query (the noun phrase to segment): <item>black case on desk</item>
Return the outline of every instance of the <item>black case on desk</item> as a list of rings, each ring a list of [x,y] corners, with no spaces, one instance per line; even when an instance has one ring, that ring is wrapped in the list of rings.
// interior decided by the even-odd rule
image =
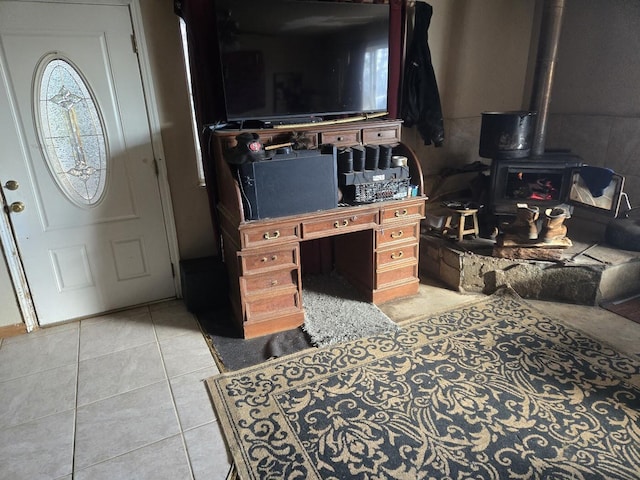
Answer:
[[[250,220],[271,218],[329,209],[338,207],[338,198],[336,152],[334,148],[326,150],[302,150],[287,154],[277,154],[270,159],[238,165],[237,172],[245,213],[245,219]]]

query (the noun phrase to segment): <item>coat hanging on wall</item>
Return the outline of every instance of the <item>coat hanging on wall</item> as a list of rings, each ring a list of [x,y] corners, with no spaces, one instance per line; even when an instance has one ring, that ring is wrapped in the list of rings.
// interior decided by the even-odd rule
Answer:
[[[428,43],[428,31],[433,11],[432,6],[424,2],[420,1],[415,3],[415,15],[413,36],[409,45],[405,64],[401,116],[407,127],[416,126],[426,146],[432,144],[438,147],[442,146],[444,141],[444,125],[438,88],[432,63],[430,49]]]

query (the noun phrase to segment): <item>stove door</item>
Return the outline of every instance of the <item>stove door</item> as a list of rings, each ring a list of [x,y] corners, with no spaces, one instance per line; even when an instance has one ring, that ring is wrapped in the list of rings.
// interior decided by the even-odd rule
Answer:
[[[590,166],[586,165],[572,170],[572,179],[569,192],[568,203],[574,207],[581,208],[613,218],[617,217],[620,207],[624,184],[624,177],[607,168]]]

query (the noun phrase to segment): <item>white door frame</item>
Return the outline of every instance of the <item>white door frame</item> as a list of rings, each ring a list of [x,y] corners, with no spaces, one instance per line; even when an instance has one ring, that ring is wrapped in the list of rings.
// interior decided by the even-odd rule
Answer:
[[[136,39],[138,54],[138,61],[143,89],[151,139],[151,144],[158,171],[158,182],[169,251],[170,260],[173,266],[176,297],[181,298],[180,274],[178,276],[179,254],[177,236],[164,153],[160,131],[161,131],[156,97],[151,70],[146,39],[143,26],[140,0],[16,0],[28,3],[71,3],[93,5],[106,5],[127,6],[130,11],[133,31]],[[37,317],[31,296],[25,272],[20,259],[12,229],[7,214],[3,211],[0,215],[0,243],[3,248],[10,276],[15,290],[19,308],[28,332],[32,331],[38,327]]]

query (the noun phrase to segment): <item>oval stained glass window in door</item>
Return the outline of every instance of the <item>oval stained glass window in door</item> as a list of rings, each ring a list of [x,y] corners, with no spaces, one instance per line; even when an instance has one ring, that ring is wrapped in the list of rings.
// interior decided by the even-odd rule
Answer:
[[[80,73],[69,61],[58,56],[50,56],[41,62],[34,92],[37,129],[45,158],[54,178],[64,194],[73,202],[80,206],[93,206],[99,203],[104,194],[107,174],[107,145],[101,116],[89,86]]]

